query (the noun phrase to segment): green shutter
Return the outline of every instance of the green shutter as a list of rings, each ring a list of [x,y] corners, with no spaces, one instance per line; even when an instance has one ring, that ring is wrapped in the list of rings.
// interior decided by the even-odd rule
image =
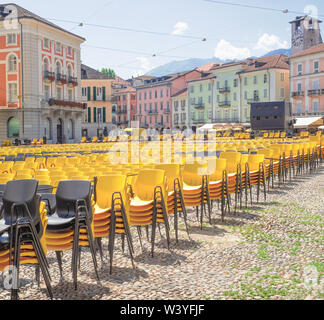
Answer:
[[[106,87],[102,87],[102,93],[103,91],[102,97],[103,95],[103,101],[106,101]]]
[[[91,109],[92,108],[88,107],[88,123],[91,123]]]
[[[106,109],[104,106],[103,111],[103,123],[106,123]]]
[[[93,90],[93,100],[96,101],[97,89],[94,85]]]
[[[91,99],[91,88],[89,87],[87,87],[87,89],[88,101],[92,100]]]
[[[97,121],[97,108],[95,107],[94,106],[93,111],[94,121],[92,122],[96,123]]]

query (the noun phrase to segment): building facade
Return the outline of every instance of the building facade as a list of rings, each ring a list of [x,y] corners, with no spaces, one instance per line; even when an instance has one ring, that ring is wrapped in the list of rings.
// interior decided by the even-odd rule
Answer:
[[[192,69],[192,71],[179,73],[151,79],[144,80],[144,84],[136,87],[137,95],[137,110],[136,117],[140,127],[158,129],[161,131],[165,129],[173,129],[172,112],[172,96],[183,90],[187,87],[187,81],[201,78],[201,72]]]
[[[83,107],[81,100],[81,75],[80,46],[84,39],[65,30],[15,4],[0,5],[0,78],[0,139],[20,139],[20,140],[45,137],[48,143],[66,143],[79,141],[81,137],[81,126]]]
[[[113,103],[114,101],[113,108],[115,113],[114,117],[114,121],[118,128],[124,129],[130,127],[131,127],[133,121],[136,121],[136,89],[129,87],[125,87],[127,88],[122,88],[115,90],[114,94]]]
[[[188,113],[188,92],[187,88],[186,88],[171,97],[172,105],[172,110],[173,128],[175,129],[179,129],[184,130],[188,128],[188,118],[189,120]]]
[[[107,136],[109,132],[115,127],[112,121],[113,88],[112,87],[115,80],[107,75],[97,71],[83,64],[81,68],[82,80],[82,101],[85,107],[82,124],[82,136],[87,137],[94,137]]]
[[[300,52],[290,57],[290,71],[291,79],[290,84],[292,108],[294,115],[299,116],[324,115],[324,44],[321,44]]]
[[[190,128],[199,126],[203,125],[207,123],[212,123],[213,117],[213,90],[214,84],[216,77],[211,74],[202,74],[202,78],[197,80],[188,81],[188,117],[189,115],[188,123]]]

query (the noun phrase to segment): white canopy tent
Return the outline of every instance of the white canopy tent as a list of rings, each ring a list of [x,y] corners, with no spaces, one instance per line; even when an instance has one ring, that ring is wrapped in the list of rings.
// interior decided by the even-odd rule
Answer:
[[[299,117],[301,118],[296,118],[296,124],[294,124],[294,128],[297,129],[306,129],[311,126],[316,126],[316,122],[319,122],[319,125],[324,124],[322,123],[324,122],[320,123],[321,122],[319,121],[324,119],[321,117]]]

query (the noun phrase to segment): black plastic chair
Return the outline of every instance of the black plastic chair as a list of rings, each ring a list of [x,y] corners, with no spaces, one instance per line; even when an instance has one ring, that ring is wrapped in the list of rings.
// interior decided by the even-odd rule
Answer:
[[[48,215],[53,215],[56,211],[56,196],[53,192],[54,187],[50,185],[39,185],[37,191],[37,193],[41,196],[42,202],[43,200],[46,204],[46,208]],[[1,189],[0,187],[0,191],[1,193]]]
[[[48,294],[53,299],[51,286],[50,282],[51,278],[48,270],[49,266],[45,254],[41,245],[40,240],[44,232],[39,210],[40,206],[40,198],[37,194],[38,180],[16,180],[7,183],[3,196],[3,205],[2,210],[3,218],[1,232],[1,250],[9,250],[9,266],[13,265],[16,269],[16,273],[13,273],[14,283],[18,284],[20,260],[20,248],[22,244],[32,244],[38,261],[38,265],[36,271],[37,274],[40,266],[46,285]],[[11,293],[12,299],[18,299],[18,288],[13,287]]]
[[[91,227],[93,217],[91,201],[91,183],[88,181],[61,181],[58,186],[56,194],[56,204],[57,208],[55,214],[47,218],[49,218],[47,230],[53,233],[74,230],[72,258],[72,266],[74,285],[77,291],[77,267],[81,252],[81,248],[79,245],[80,229],[85,228],[86,229],[95,271],[98,281],[99,281],[98,269],[95,251],[94,240]],[[61,252],[56,252],[60,270],[62,277],[62,269]]]

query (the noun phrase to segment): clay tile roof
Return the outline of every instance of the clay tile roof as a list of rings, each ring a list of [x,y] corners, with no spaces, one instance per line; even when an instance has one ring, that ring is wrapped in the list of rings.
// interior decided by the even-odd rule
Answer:
[[[289,69],[288,57],[282,54],[278,54],[280,55],[275,55],[261,58],[251,59],[247,59],[247,63],[246,65],[240,73],[250,72],[269,69],[271,68],[288,69]]]
[[[315,46],[314,46],[310,48],[295,54],[290,57],[291,58],[293,58],[307,55],[322,52],[324,52],[324,44],[320,44]]]
[[[7,6],[11,6],[15,7],[17,11],[17,15],[19,19],[25,18],[28,19],[33,19],[48,25],[64,32],[83,40],[85,40],[85,39],[60,27],[57,25],[39,16],[16,4],[12,3],[8,3],[6,4],[1,4],[0,7],[0,12],[3,12],[3,8]],[[6,18],[1,15],[0,16],[0,21],[5,19]]]

